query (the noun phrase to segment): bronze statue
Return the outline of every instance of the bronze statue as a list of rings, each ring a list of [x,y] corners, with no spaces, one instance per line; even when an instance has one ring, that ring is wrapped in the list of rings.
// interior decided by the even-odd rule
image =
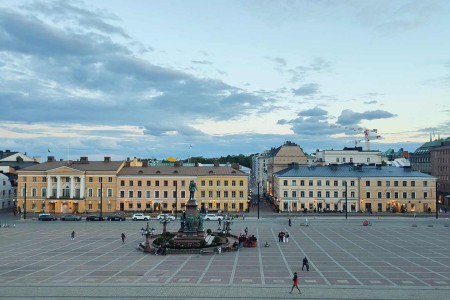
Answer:
[[[203,218],[201,214],[199,214],[198,217],[198,230],[203,230]]]
[[[187,218],[187,229],[189,230],[193,230],[194,220],[194,219],[192,215],[193,214],[189,214],[189,216]]]
[[[191,180],[189,187],[190,194],[189,199],[190,200],[194,200],[194,196],[195,190],[197,190],[196,184],[195,184],[194,180]]]

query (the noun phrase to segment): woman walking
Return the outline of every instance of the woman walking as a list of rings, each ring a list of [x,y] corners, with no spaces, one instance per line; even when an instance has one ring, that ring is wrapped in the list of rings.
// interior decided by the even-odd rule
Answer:
[[[292,281],[293,279],[293,283],[291,291],[288,293],[292,294],[292,291],[295,289],[293,288],[297,288],[297,289],[301,295],[301,291],[298,286],[298,279],[297,272],[294,272],[294,275]]]

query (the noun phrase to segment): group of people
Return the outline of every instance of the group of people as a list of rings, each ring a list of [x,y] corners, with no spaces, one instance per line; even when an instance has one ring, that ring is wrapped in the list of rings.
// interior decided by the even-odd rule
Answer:
[[[301,291],[298,285],[298,276],[297,272],[294,272],[294,275],[292,279],[293,282],[291,290],[292,291],[288,292],[292,294],[293,290],[296,289],[298,290],[301,295]],[[302,261],[302,270],[303,270],[305,266],[308,272],[309,270],[309,262],[306,256],[305,256]]]
[[[283,242],[288,243],[289,239],[289,233],[287,232],[280,231],[282,232],[279,232],[278,236],[278,240],[279,242]]]

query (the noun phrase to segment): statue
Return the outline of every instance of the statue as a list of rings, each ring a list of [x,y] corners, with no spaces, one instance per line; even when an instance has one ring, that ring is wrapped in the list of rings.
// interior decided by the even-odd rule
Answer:
[[[185,228],[185,221],[183,218],[181,221],[181,230],[184,230]]]
[[[203,218],[201,214],[199,214],[198,217],[198,230],[203,230]]]
[[[187,219],[187,229],[189,230],[193,230],[194,219],[192,215],[193,214],[189,214],[188,218]]]
[[[195,184],[194,180],[191,180],[189,187],[190,194],[189,199],[190,200],[194,200],[194,194],[195,190],[197,190],[196,184]]]

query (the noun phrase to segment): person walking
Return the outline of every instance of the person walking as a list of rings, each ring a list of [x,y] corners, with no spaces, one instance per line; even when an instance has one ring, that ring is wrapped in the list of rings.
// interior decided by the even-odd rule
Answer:
[[[309,262],[307,258],[306,259],[306,255],[303,259],[302,270],[303,272],[303,268],[306,266],[307,271],[309,271]]]
[[[220,217],[218,220],[218,226],[221,227],[221,224],[222,222]]]
[[[291,218],[289,217],[288,223],[291,228]]]
[[[122,241],[124,244],[125,238],[126,237],[124,233],[122,233],[121,236]]]
[[[292,294],[292,291],[295,289],[293,288],[297,288],[297,289],[301,295],[301,291],[298,286],[298,279],[297,272],[294,272],[294,275],[292,281],[293,279],[293,283],[291,291],[288,293]]]
[[[245,232],[245,236],[249,235],[248,234],[248,227],[246,227],[244,231]]]
[[[287,232],[285,236],[285,240],[287,244],[289,240],[289,233]]]
[[[75,231],[73,230],[71,234],[71,240],[74,240],[75,238]]]

